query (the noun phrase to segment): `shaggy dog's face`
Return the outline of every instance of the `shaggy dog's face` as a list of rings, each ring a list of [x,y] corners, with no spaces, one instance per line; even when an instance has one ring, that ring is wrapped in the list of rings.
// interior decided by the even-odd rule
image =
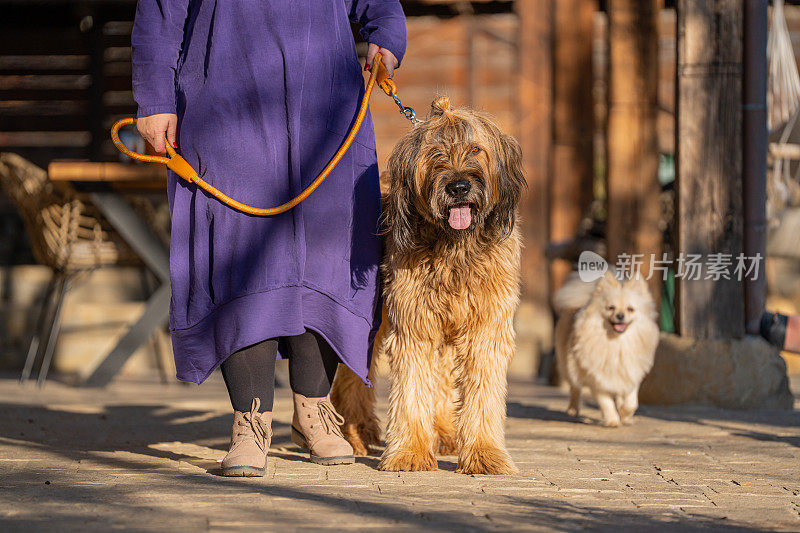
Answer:
[[[417,244],[421,234],[433,229],[437,238],[444,237],[454,242],[471,236],[498,239],[507,237],[514,228],[516,209],[525,182],[519,145],[511,136],[504,134],[490,118],[481,113],[466,109],[451,109],[447,97],[441,97],[433,102],[429,120],[418,126],[403,138],[394,149],[389,161],[391,185],[386,208],[385,221],[397,247],[401,249]]]

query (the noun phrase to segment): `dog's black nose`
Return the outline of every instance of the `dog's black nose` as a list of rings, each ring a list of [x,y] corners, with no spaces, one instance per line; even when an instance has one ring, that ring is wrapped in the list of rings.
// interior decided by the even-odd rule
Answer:
[[[624,320],[625,316],[625,314],[621,312],[620,312],[616,314],[616,316],[617,320],[621,321]]]
[[[470,191],[471,187],[470,181],[465,179],[460,179],[462,180],[457,180],[450,183],[446,186],[446,191],[450,196],[455,197],[460,197],[466,195]]]

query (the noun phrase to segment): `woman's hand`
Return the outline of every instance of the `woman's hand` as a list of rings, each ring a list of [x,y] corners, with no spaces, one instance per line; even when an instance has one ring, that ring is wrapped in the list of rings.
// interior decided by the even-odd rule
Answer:
[[[382,57],[382,61],[385,66],[388,73],[389,77],[393,76],[394,69],[398,67],[399,63],[397,59],[392,52],[387,49],[372,43],[369,43],[368,50],[366,57],[365,69],[370,71],[376,53],[380,52]]]
[[[165,153],[165,136],[172,146],[177,148],[176,141],[177,115],[169,113],[163,113],[137,118],[136,123],[137,129],[145,140],[154,148],[157,153],[161,154]]]

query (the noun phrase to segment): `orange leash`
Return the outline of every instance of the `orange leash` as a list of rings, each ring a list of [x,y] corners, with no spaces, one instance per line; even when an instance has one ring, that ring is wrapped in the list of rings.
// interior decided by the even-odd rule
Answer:
[[[120,140],[118,132],[121,126],[135,124],[136,119],[132,117],[120,119],[111,127],[111,138],[117,148],[127,156],[140,161],[164,164],[187,182],[193,183],[223,203],[239,211],[256,216],[269,216],[283,213],[296,206],[310,195],[324,181],[339,162],[351,145],[362,124],[367,111],[372,90],[376,82],[381,89],[395,100],[403,114],[416,124],[416,118],[413,109],[403,106],[395,93],[396,87],[387,72],[378,53],[373,60],[373,66],[355,122],[342,144],[331,160],[311,184],[296,197],[278,207],[264,208],[252,207],[232,199],[202,179],[194,170],[185,159],[181,157],[169,143],[165,141],[166,151],[170,157],[144,155],[128,149]]]

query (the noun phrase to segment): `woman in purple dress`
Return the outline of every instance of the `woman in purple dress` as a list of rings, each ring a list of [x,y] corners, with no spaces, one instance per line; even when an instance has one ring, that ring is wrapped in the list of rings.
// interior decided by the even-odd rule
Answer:
[[[170,322],[178,379],[200,383],[220,364],[235,412],[230,448],[221,466],[224,475],[263,475],[271,431],[275,357],[288,356],[294,402],[293,441],[309,448],[311,459],[322,464],[353,463],[353,450],[339,432],[340,418],[329,402],[329,391],[338,362],[344,363],[368,384],[367,373],[371,347],[380,318],[378,265],[382,251],[377,226],[381,209],[373,125],[368,114],[354,143],[324,183],[300,205],[278,216],[257,217],[239,213],[169,172],[168,191],[172,220]],[[405,50],[405,18],[398,0],[139,0],[132,37],[134,98],[139,106],[137,127],[158,152],[163,152],[165,135],[205,181],[239,201],[258,207],[271,207],[288,201],[310,184],[339,148],[355,117],[364,88],[350,23],[357,22],[368,45],[367,68],[378,50],[390,74],[399,64]]]

